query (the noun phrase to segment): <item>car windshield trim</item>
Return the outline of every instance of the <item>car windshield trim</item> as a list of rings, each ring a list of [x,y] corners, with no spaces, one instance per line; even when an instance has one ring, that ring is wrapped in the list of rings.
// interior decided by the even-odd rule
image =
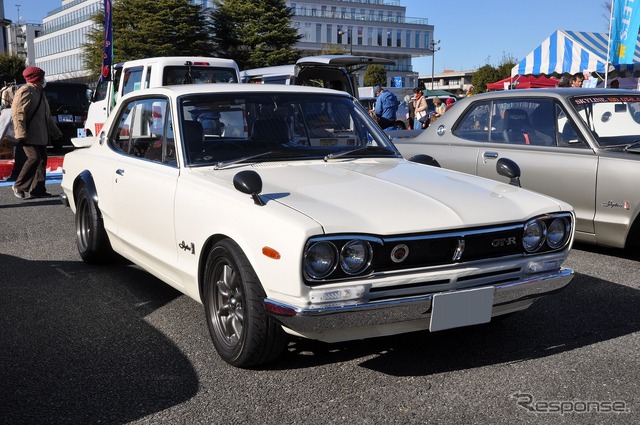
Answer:
[[[301,96],[295,92],[247,92],[225,93],[198,93],[180,97],[178,111],[179,131],[184,148],[185,166],[212,166],[218,169],[234,164],[256,160],[332,159],[360,152],[364,155],[400,156],[388,137],[355,99],[342,93],[315,92]]]

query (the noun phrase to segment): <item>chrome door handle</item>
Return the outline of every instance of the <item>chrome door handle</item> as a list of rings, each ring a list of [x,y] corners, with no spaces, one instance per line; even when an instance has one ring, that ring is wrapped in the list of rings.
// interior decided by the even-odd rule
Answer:
[[[499,157],[497,156],[499,156],[497,152],[489,152],[485,151],[483,154],[483,157],[485,158],[494,159]]]
[[[117,171],[116,169],[116,174],[122,176],[124,175],[124,170],[122,169],[118,169]]]

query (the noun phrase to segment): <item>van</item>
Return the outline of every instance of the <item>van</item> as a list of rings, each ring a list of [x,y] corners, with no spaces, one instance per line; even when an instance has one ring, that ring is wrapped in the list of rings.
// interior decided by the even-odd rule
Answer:
[[[71,138],[78,137],[78,129],[82,129],[87,116],[91,92],[87,84],[74,82],[55,82],[47,82],[44,90],[50,109],[52,118],[64,136],[60,139],[51,142],[55,151],[61,150],[66,145],[71,145]]]
[[[107,117],[119,98],[130,92],[144,88],[181,84],[204,83],[239,83],[240,79],[238,66],[234,60],[208,57],[197,57],[175,56],[173,57],[161,57],[141,59],[115,64],[112,68],[112,80],[98,83],[92,97],[84,127],[86,136],[98,135]]]
[[[296,64],[252,69],[241,71],[242,82],[247,83],[302,85],[335,89],[347,92],[358,99],[358,86],[357,77],[354,72],[360,70],[369,65],[375,64],[382,65],[396,65],[393,60],[378,57],[343,55],[318,55],[299,59]]]

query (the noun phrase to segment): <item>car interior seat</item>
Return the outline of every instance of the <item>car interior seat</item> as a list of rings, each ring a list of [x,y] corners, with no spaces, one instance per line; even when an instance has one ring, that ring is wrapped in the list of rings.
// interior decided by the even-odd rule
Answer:
[[[286,143],[290,140],[289,131],[287,124],[283,119],[275,117],[269,117],[265,118],[260,118],[255,121],[252,127],[252,132],[251,139],[258,142],[277,143]]]
[[[504,117],[503,136],[506,143],[519,144],[530,144],[531,142],[529,134],[531,133],[533,129],[530,124],[528,115],[525,110],[517,108],[514,108],[504,111]]]
[[[185,120],[182,122],[183,140],[185,149],[189,158],[193,161],[198,154],[201,153],[204,147],[204,132],[202,124],[197,121]]]

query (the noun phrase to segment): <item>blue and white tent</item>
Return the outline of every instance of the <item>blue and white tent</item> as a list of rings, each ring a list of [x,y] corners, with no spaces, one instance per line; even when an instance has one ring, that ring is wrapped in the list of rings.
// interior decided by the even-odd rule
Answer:
[[[640,73],[640,35],[637,40],[634,63],[612,66],[607,59],[607,48],[609,37],[607,33],[582,32],[563,30],[557,30],[514,67],[511,72],[512,76],[519,75],[550,75],[573,74],[586,71],[604,74],[605,70],[621,73]]]

